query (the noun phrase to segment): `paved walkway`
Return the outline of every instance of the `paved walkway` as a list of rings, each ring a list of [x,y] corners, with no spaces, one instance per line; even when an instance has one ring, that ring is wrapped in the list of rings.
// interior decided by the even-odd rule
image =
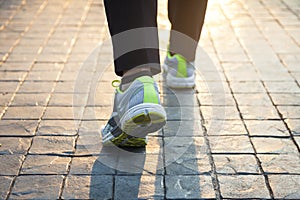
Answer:
[[[168,121],[165,129],[149,136],[149,144],[144,150],[123,150],[112,147],[102,147],[99,130],[110,115],[114,89],[109,84],[115,78],[111,62],[111,51],[102,0],[0,0],[0,185],[0,199],[86,199],[90,198],[107,199],[251,199],[300,199],[300,36],[300,0],[210,0],[207,17],[200,44],[197,65],[198,76],[196,90],[175,91],[167,88],[161,75],[157,77],[161,88],[161,97],[168,114]],[[166,15],[166,1],[159,0],[159,25],[162,29],[170,27]],[[162,45],[167,45],[166,39],[162,39]]]

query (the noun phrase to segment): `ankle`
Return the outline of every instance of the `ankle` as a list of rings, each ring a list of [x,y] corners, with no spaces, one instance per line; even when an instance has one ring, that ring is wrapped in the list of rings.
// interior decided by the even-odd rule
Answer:
[[[135,67],[137,68],[133,68],[129,70],[124,71],[123,75],[123,79],[125,77],[131,76],[135,74],[139,74],[141,72],[150,72],[151,74],[151,70],[150,67]]]
[[[125,90],[128,88],[135,79],[140,77],[143,76],[151,76],[152,78],[152,75],[150,67],[146,67],[140,68],[142,67],[137,67],[124,72],[123,76],[121,80],[120,89],[124,91]]]

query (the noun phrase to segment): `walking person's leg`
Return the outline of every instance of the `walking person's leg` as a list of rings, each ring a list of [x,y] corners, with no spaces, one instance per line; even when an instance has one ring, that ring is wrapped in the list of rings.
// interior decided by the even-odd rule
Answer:
[[[107,20],[110,33],[112,37],[114,56],[115,71],[118,76],[123,76],[124,72],[142,65],[149,64],[154,75],[160,72],[159,58],[158,39],[157,30],[154,29],[150,32],[144,31],[140,28],[150,27],[157,28],[157,22],[156,18],[157,14],[157,4],[156,0],[132,0],[128,1],[124,0],[104,0]],[[146,46],[148,44],[157,48],[155,49],[147,49],[142,46],[137,49],[132,51],[128,50],[127,54],[121,55],[119,52],[130,47],[132,43],[142,42]]]
[[[195,85],[194,68],[195,52],[200,38],[201,32],[204,22],[205,15],[207,4],[207,0],[168,0],[168,15],[172,26],[171,28],[169,50],[168,54],[166,58],[164,67],[167,72],[167,83],[170,87],[181,88],[192,87]]]
[[[166,114],[164,109],[160,104],[158,88],[152,76],[160,72],[157,24],[156,18],[157,14],[157,4],[156,0],[104,0],[106,14],[113,45],[114,61],[116,74],[122,77],[120,86],[116,89],[113,114],[102,132],[103,138],[103,142],[112,142],[119,146],[144,146],[146,143],[145,137],[148,133],[157,131],[165,124],[166,118]]]

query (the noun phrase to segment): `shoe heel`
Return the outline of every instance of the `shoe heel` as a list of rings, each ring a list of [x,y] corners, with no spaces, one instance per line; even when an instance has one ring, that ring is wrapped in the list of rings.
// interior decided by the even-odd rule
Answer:
[[[166,121],[166,114],[162,106],[157,104],[141,104],[129,112],[127,114],[121,121],[121,129],[129,135],[137,137],[144,137],[149,133],[155,132],[162,128],[165,125]]]

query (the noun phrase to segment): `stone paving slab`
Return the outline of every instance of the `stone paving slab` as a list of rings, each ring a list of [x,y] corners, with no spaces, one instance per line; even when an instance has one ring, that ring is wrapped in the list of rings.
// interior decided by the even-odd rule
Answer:
[[[25,1],[21,0],[0,0],[0,199],[190,199],[300,199],[300,64],[300,55],[300,2],[296,0],[210,0],[198,50],[196,64],[197,70],[196,87],[191,90],[172,90],[166,86],[163,74],[156,76],[160,90],[162,104],[166,108],[168,119],[166,126],[161,130],[149,135],[149,144],[145,148],[133,150],[102,146],[100,130],[110,116],[113,103],[113,88],[110,81],[119,78],[114,74],[111,45],[102,0],[50,0]],[[171,29],[167,16],[167,0],[158,1],[158,24],[160,29]],[[160,48],[165,49],[168,43],[161,33]],[[161,50],[161,61],[166,53]]]

